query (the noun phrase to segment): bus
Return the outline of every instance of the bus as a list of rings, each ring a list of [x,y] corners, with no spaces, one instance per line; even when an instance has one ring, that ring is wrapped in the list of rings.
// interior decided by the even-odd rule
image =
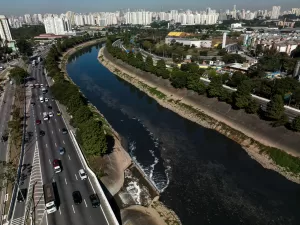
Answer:
[[[57,211],[56,200],[56,198],[54,190],[53,183],[43,184],[44,199],[47,213],[49,214],[54,212]]]
[[[47,112],[43,112],[43,118],[44,120],[48,120],[49,118],[48,113]]]

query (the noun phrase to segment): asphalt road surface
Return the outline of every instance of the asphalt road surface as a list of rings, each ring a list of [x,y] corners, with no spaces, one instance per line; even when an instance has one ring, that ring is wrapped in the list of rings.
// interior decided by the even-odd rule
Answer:
[[[81,225],[83,224],[90,225],[108,224],[101,207],[93,208],[90,201],[89,196],[95,192],[92,184],[89,179],[83,181],[80,179],[78,171],[83,167],[71,140],[68,134],[63,134],[61,129],[66,127],[62,118],[63,117],[57,115],[58,108],[55,101],[53,101],[50,91],[46,94],[44,96],[49,98],[49,102],[40,103],[39,96],[43,95],[40,88],[34,88],[32,91],[32,100],[35,104],[33,109],[34,115],[33,122],[38,119],[42,121],[40,125],[35,124],[38,135],[41,130],[45,132],[45,136],[38,137],[38,145],[43,183],[56,182],[60,202],[58,211],[51,214],[46,215],[47,224],[52,225],[68,224]],[[35,79],[34,83],[42,84],[46,85],[47,83],[41,64],[31,69],[32,75]],[[54,159],[59,159],[62,166],[62,173],[54,173],[52,163]],[[72,194],[75,191],[80,191],[82,198],[82,203],[76,206],[73,201]],[[43,120],[43,112],[49,112],[52,111],[54,116],[47,120]],[[59,147],[65,147],[65,155],[59,155]],[[52,110],[47,107],[52,105]]]
[[[12,110],[12,104],[14,92],[14,86],[12,85],[8,82],[7,81],[5,86],[6,86],[3,96],[4,94],[2,102],[0,101],[0,126],[0,139],[2,139],[2,135],[4,135],[5,134],[8,127],[8,122],[10,118],[11,108]],[[2,161],[6,161],[7,149],[7,145],[8,141],[2,142],[1,140],[0,145],[0,160]]]

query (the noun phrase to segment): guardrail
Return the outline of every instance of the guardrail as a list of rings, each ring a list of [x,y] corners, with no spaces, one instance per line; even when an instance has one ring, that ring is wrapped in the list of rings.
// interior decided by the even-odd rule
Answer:
[[[102,202],[100,202],[100,206],[102,209],[104,213],[107,221],[109,225],[119,225],[119,223],[111,207],[97,178],[95,174],[90,168],[87,163],[86,159],[83,154],[81,149],[75,137],[75,136],[70,128],[68,122],[67,124],[65,120],[63,115],[62,113],[62,118],[65,124],[70,132],[70,136],[77,153],[82,164],[84,168],[87,172],[89,176],[88,177],[93,181],[92,183],[96,184],[96,188],[99,190],[95,192],[97,193],[100,199],[102,199]],[[62,111],[60,108],[59,104],[56,100],[56,103],[60,111]],[[48,71],[44,70],[46,76],[47,76],[47,72]],[[49,84],[48,80],[46,79],[48,83]],[[109,215],[109,218],[106,217]]]

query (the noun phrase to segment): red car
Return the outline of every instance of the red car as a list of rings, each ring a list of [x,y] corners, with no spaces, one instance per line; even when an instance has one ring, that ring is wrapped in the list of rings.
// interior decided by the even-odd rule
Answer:
[[[41,120],[36,120],[36,124],[41,124]]]

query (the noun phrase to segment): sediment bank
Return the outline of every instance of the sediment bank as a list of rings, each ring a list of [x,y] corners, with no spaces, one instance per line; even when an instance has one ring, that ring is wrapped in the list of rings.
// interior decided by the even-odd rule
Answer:
[[[225,103],[217,102],[217,99],[209,99],[204,96],[200,96],[192,93],[186,90],[179,90],[172,87],[168,81],[156,77],[155,75],[143,72],[124,63],[117,59],[114,59],[106,50],[104,46],[99,52],[98,59],[101,63],[113,73],[135,86],[140,90],[144,92],[149,96],[153,98],[162,106],[169,109],[183,117],[207,128],[213,129],[228,137],[241,145],[249,155],[252,158],[261,164],[265,168],[274,170],[293,182],[300,183],[300,179],[299,175],[289,172],[284,168],[277,165],[263,150],[267,149],[271,146],[285,151],[292,155],[299,156],[300,154],[298,147],[300,143],[299,134],[289,131],[284,128],[273,128],[266,122],[261,120],[255,115],[250,115],[246,114],[241,110],[232,110],[230,106]],[[256,123],[253,125],[253,120]]]
[[[91,104],[89,104],[95,114],[100,116],[105,122],[105,125],[108,126],[114,139],[114,144],[112,153],[106,155],[93,162],[95,168],[95,163],[98,167],[100,166],[101,170],[104,174],[101,180],[105,186],[112,196],[118,195],[118,194],[124,185],[124,172],[134,163],[128,153],[123,147],[121,143],[121,138],[119,134],[114,130],[101,113],[96,107]],[[156,196],[151,202],[148,207],[145,207],[137,205],[134,206],[134,209],[138,211],[140,216],[145,217],[146,224],[153,225],[166,225],[166,223],[171,224],[181,224],[179,219],[175,213],[171,210],[166,207],[162,203],[158,201],[159,197],[158,194],[159,194],[155,186],[147,178],[146,182],[148,186],[154,191]],[[65,73],[65,78],[71,82],[76,85],[72,80],[67,73],[66,68],[67,63],[70,56],[75,53],[79,50],[83,48],[97,44],[104,41],[100,39],[87,42],[70,49],[63,54],[60,65],[61,70]],[[130,218],[130,224],[135,225],[139,225],[139,217],[133,215]],[[140,176],[146,179],[146,176],[143,171],[136,169]],[[127,208],[121,210],[121,215],[126,215],[123,212],[127,210]],[[126,220],[130,217],[126,216]],[[69,116],[68,120],[71,118]]]

